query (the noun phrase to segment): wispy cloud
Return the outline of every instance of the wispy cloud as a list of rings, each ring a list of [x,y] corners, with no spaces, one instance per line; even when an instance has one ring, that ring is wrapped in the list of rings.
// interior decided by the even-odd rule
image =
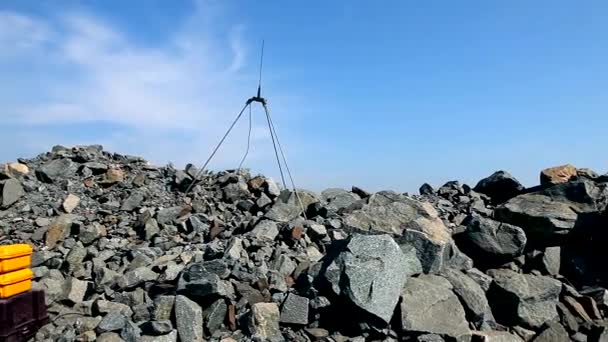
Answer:
[[[232,120],[234,115],[254,89],[257,74],[244,71],[245,60],[249,57],[247,47],[243,44],[246,28],[240,23],[231,24],[222,32],[209,33],[209,12],[203,9],[204,3],[199,3],[197,11],[163,41],[154,46],[139,46],[133,37],[101,18],[88,13],[74,12],[51,18],[43,18],[16,12],[0,12],[0,41],[4,51],[12,51],[11,60],[0,60],[0,70],[17,66],[26,68],[30,65],[42,65],[42,72],[25,79],[14,93],[19,93],[19,99],[0,98],[0,115],[15,137],[37,140],[32,146],[60,143],[103,143],[119,152],[142,154],[156,162],[172,161],[179,164],[203,160]],[[230,167],[237,163],[244,151],[247,125],[244,119],[219,157],[215,167]],[[257,123],[253,129],[258,151],[268,151],[267,131],[263,125]],[[28,88],[34,84],[44,84],[43,91],[35,94],[28,92]],[[269,154],[252,152],[250,159],[266,160]],[[81,132],[69,131],[75,123]]]

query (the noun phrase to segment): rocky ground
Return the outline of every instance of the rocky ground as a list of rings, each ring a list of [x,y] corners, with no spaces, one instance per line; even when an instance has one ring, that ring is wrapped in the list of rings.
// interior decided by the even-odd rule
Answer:
[[[507,172],[499,171],[472,187],[451,181],[436,190],[425,183],[417,196],[385,191],[371,194],[361,189],[329,189],[319,194],[298,190],[305,209],[303,213],[294,193],[282,189],[272,180],[242,172],[206,173],[202,182],[187,197],[184,193],[197,169],[152,166],[140,158],[105,152],[101,146],[59,147],[32,159],[23,159],[0,166],[0,244],[29,242],[35,246],[33,261],[36,288],[45,289],[52,321],[37,333],[35,341],[417,341],[424,342],[457,341],[513,342],[518,341],[608,341],[608,274],[607,223],[608,177],[567,165],[542,171],[540,186],[527,190]]]

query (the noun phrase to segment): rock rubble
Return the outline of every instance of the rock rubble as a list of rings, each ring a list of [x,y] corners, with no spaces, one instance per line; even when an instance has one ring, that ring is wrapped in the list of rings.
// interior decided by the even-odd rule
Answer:
[[[569,165],[542,170],[539,186],[527,189],[506,171],[497,171],[472,188],[453,180],[436,189],[425,183],[417,196],[388,191],[371,193],[359,188],[326,190],[320,193],[282,189],[271,179],[241,171],[206,172],[190,194],[184,193],[198,171],[191,164],[181,171],[171,165],[156,167],[138,157],[106,152],[100,145],[68,147],[58,146],[36,157],[0,165],[0,243],[31,243],[35,249],[33,257],[34,287],[45,290],[52,322],[38,330],[35,341],[464,341],[603,341],[608,335],[608,272],[605,266],[608,211],[608,177]]]

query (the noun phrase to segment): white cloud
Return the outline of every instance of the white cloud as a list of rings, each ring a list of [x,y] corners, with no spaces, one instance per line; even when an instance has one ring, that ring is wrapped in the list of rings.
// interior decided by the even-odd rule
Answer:
[[[13,12],[0,12],[0,41],[8,50],[28,48],[37,51],[20,51],[19,65],[42,64],[44,72],[36,75],[18,91],[24,98],[20,101],[0,102],[0,113],[14,113],[1,119],[16,128],[20,137],[26,136],[37,140],[35,147],[46,141],[49,146],[58,143],[105,143],[106,148],[125,153],[138,153],[156,162],[162,163],[172,161],[178,164],[204,160],[231,122],[249,95],[253,95],[257,82],[257,70],[244,72],[245,62],[250,56],[243,42],[246,28],[238,23],[228,27],[222,32],[209,32],[212,11],[206,11],[199,2],[199,9],[166,39],[155,46],[140,46],[130,35],[100,18],[86,13],[69,13],[53,19],[44,19]],[[223,168],[237,165],[246,147],[247,114],[227,143],[214,166]],[[253,167],[273,156],[268,141],[269,136],[258,109],[253,130],[254,139],[249,157]],[[90,131],[96,138],[89,141],[81,135],[75,139],[69,129],[57,130],[58,125],[74,125]],[[48,85],[43,94],[30,94],[26,88],[31,83]],[[52,126],[55,132],[34,137],[28,131]],[[101,122],[104,127],[120,127],[120,131],[100,132],[97,128]],[[5,63],[0,59],[0,68],[10,68],[15,59]],[[197,24],[202,16],[207,20]]]

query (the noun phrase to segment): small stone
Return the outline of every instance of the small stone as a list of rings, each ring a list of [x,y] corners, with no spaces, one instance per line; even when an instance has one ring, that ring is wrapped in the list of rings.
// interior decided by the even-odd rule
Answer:
[[[282,306],[280,317],[280,322],[283,323],[292,324],[307,325],[309,322],[308,316],[309,312],[309,298],[303,297],[293,294],[289,294],[286,299]]]
[[[156,336],[142,336],[139,341],[144,342],[177,342],[178,338],[178,333],[175,329],[169,333],[164,335]]]
[[[62,159],[55,159],[45,164],[39,169],[36,170],[36,175],[38,179],[42,182],[49,183],[53,183],[57,180],[67,175],[73,171],[73,163],[68,159],[60,158]]]
[[[125,211],[132,211],[140,207],[145,198],[145,197],[142,193],[138,192],[133,192],[122,204],[120,210]]]
[[[118,286],[123,289],[128,289],[136,287],[144,283],[149,281],[153,281],[157,279],[159,275],[147,267],[139,267],[134,270],[126,273],[125,273],[124,277],[118,278]]]
[[[124,181],[124,172],[119,168],[109,168],[106,173],[105,178],[105,183],[112,184],[122,182]]]
[[[69,214],[70,213],[77,207],[80,202],[80,198],[78,196],[71,194],[69,194],[63,202],[62,206],[65,212]]]
[[[152,317],[157,321],[161,321],[170,320],[173,311],[173,307],[175,302],[175,296],[160,296],[154,300],[154,307],[152,311]]]
[[[249,234],[254,237],[258,239],[262,239],[268,241],[272,241],[278,236],[279,232],[278,226],[275,222],[268,220],[264,220],[259,222]]]
[[[91,244],[103,236],[107,234],[106,228],[102,225],[96,222],[92,224],[81,228],[78,238],[85,245],[89,245]]]
[[[240,259],[242,254],[244,250],[243,248],[242,239],[235,237],[233,237],[228,246],[226,249],[225,256],[231,259],[236,260]]]
[[[320,224],[311,224],[309,230],[311,236],[319,238],[324,238],[326,235],[327,237],[327,230],[325,226]]]
[[[98,300],[95,304],[95,308],[99,313],[104,314],[108,314],[114,312],[119,313],[127,317],[132,317],[133,312],[130,306],[121,303],[117,303],[109,301],[103,300]]]
[[[542,265],[546,273],[553,276],[558,275],[560,271],[561,261],[561,247],[547,247],[543,255],[542,260]]]
[[[277,304],[273,303],[258,303],[253,305],[252,304],[251,315],[249,324],[249,328],[253,336],[262,339],[272,339],[281,338],[281,335],[279,327],[279,321],[280,313]]]
[[[79,280],[75,278],[71,278],[67,283],[66,288],[66,298],[70,301],[75,304],[83,302],[85,298],[91,282],[83,281]]]
[[[72,225],[72,215],[62,215],[54,221],[51,225],[47,230],[45,240],[46,245],[50,248],[54,248],[58,242],[68,237],[70,233]]]
[[[18,201],[25,193],[24,189],[19,181],[11,178],[3,182],[5,183],[0,185],[2,188],[1,197],[0,208],[5,209],[9,207]]]
[[[113,332],[105,332],[97,337],[96,342],[124,342],[124,340],[117,334]]]
[[[42,217],[37,217],[35,220],[35,224],[39,227],[44,227],[50,225],[52,221],[48,218]]]
[[[100,333],[116,331],[123,329],[127,325],[127,320],[123,314],[116,312],[110,312],[105,316],[99,324],[96,329],[97,333]]]
[[[325,329],[319,328],[306,328],[305,330],[307,334],[311,337],[313,341],[322,341],[326,339],[329,335],[329,331]]]
[[[203,312],[200,306],[186,297],[178,294],[175,299],[175,313],[178,333],[180,340],[185,341],[200,342],[204,341],[203,332]]]
[[[311,245],[306,248],[306,254],[308,258],[311,262],[317,262],[323,258],[324,256],[316,247]]]
[[[142,332],[146,335],[150,335],[154,336],[163,335],[171,332],[174,329],[170,320],[165,320],[163,321],[150,321],[146,322],[141,325]]]
[[[266,207],[271,204],[272,204],[272,200],[265,194],[263,193],[256,201],[256,205],[260,208],[262,209]]]
[[[224,299],[218,299],[207,308],[203,313],[203,317],[206,324],[207,330],[211,332],[217,331],[222,325],[226,317],[227,312],[228,308]]]
[[[536,342],[570,342],[569,334],[566,330],[561,324],[552,322],[548,324],[547,328],[540,333],[534,340]]]
[[[490,176],[479,181],[473,190],[477,192],[482,193],[490,197],[495,204],[502,203],[511,198],[519,194],[524,188],[522,184],[514,177],[510,173],[501,170],[494,173]]]

